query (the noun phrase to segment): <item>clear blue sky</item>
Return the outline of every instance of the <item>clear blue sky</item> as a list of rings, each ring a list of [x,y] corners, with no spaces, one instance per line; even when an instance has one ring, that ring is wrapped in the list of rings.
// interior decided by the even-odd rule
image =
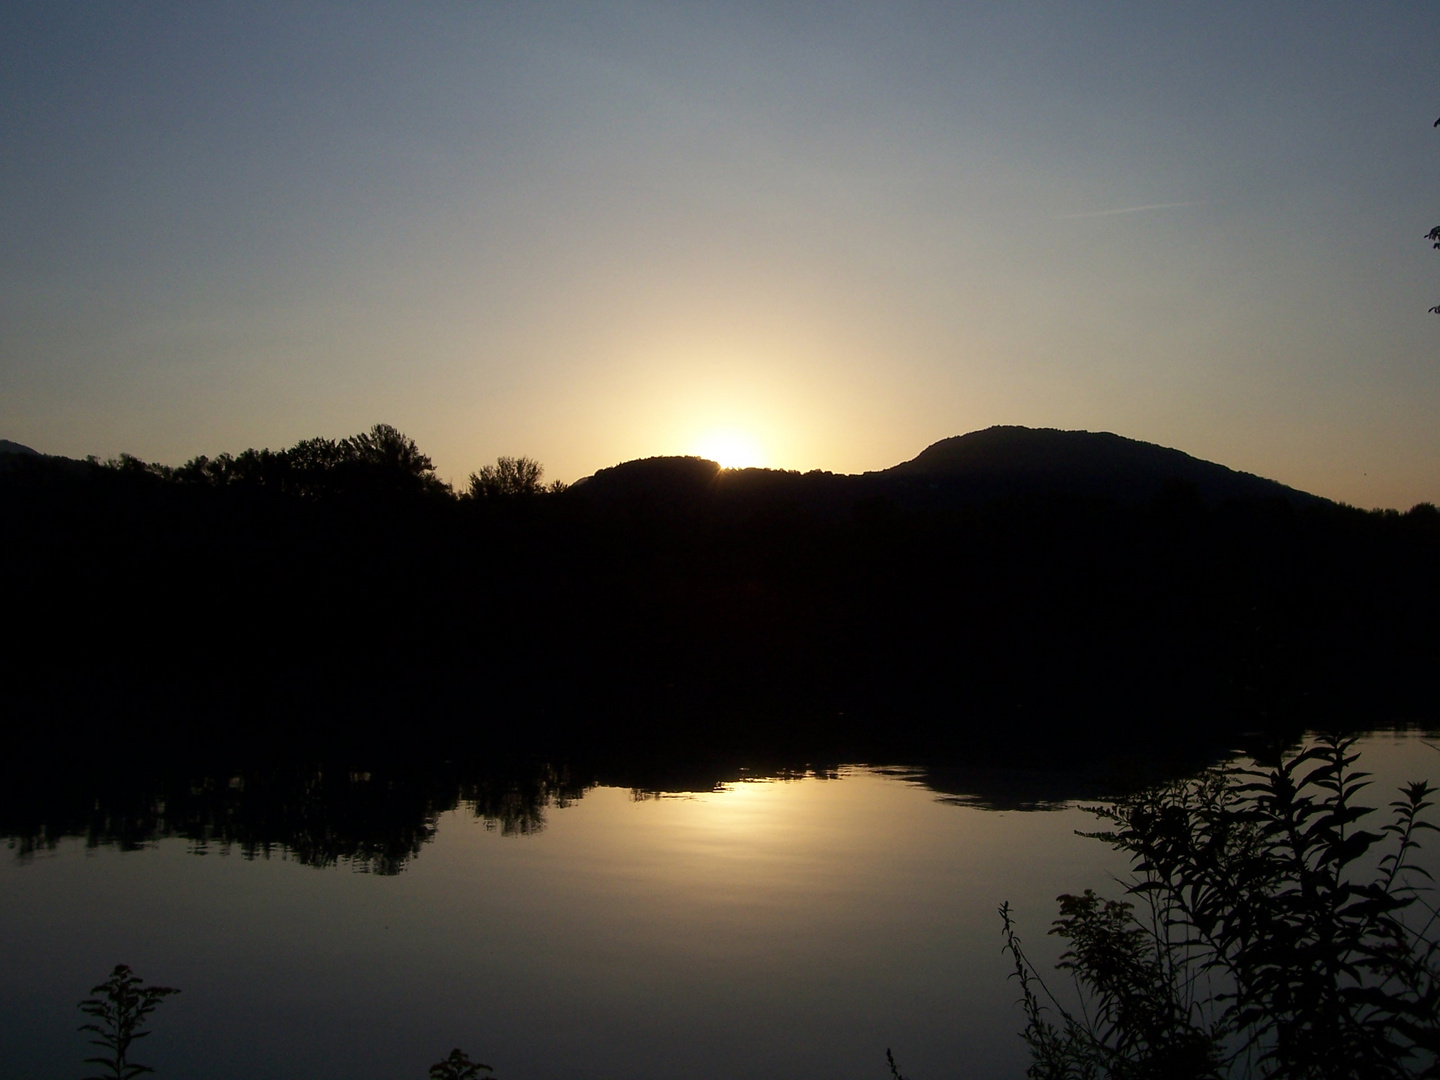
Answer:
[[[1440,315],[1440,255],[1421,239],[1440,213],[1440,4],[707,4],[77,4],[4,1],[0,3],[0,436],[64,455],[131,453],[163,462],[393,423],[415,437],[452,479],[503,453],[532,455],[565,480],[633,456],[707,450],[785,467],[856,471],[894,465],[939,438],[1002,422],[1110,431],[1157,442],[1367,507],[1440,500]]]

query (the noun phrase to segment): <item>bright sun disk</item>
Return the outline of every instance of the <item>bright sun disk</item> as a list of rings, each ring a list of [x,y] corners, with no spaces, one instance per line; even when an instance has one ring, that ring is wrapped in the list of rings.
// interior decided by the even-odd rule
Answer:
[[[740,468],[760,466],[764,463],[764,454],[758,442],[746,432],[729,429],[710,432],[697,441],[695,451],[699,456],[715,461],[724,468]]]

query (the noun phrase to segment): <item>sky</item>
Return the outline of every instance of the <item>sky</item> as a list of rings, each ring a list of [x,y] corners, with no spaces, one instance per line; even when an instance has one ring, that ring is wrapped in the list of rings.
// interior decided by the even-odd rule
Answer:
[[[68,457],[125,452],[166,463],[394,423],[456,481],[501,454],[530,456],[567,482],[631,457],[698,452],[735,464],[856,472],[896,465],[938,439],[998,424],[1108,431],[1161,444],[1367,508],[1440,500],[1440,315],[1440,255],[1422,237],[1440,221],[1440,4],[758,3],[77,4],[0,0],[0,436]]]

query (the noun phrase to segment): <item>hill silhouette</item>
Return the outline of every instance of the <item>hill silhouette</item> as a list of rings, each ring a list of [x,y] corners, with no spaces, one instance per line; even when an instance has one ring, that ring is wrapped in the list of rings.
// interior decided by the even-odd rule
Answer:
[[[564,490],[479,485],[457,495],[408,436],[381,424],[368,433],[163,466],[125,456],[109,462],[0,454],[0,559],[15,569],[6,614],[26,631],[0,652],[0,708],[12,721],[9,760],[27,769],[62,745],[142,768],[158,754],[368,753],[384,760],[460,753],[533,755],[660,771],[707,754],[737,761],[958,760],[1040,753],[1066,761],[1095,749],[1163,740],[1185,748],[1248,731],[1436,719],[1431,675],[1440,635],[1440,512],[1425,504],[1406,513],[1358,511],[1172,451],[1112,435],[999,428],[944,441],[896,468],[860,475],[723,468],[700,458],[656,458],[618,464]]]
[[[953,485],[952,494],[975,498],[1034,492],[1093,496],[1133,502],[1157,496],[1170,484],[1192,485],[1203,501],[1211,505],[1229,499],[1283,499],[1298,506],[1323,502],[1318,497],[1273,481],[1193,457],[1180,451],[1103,432],[1033,429],[1017,426],[998,426],[939,441],[911,460],[883,471],[882,477],[943,481]]]
[[[1279,483],[1193,457],[1180,451],[1107,433],[998,426],[936,442],[911,460],[883,470],[854,475],[755,468],[723,469],[715,462],[696,457],[656,457],[631,461],[601,470],[571,487],[575,499],[639,510],[681,512],[710,508],[730,514],[780,506],[832,516],[850,514],[857,504],[879,500],[907,508],[957,508],[1001,500],[1048,498],[1101,500],[1130,505],[1182,490],[1211,508],[1229,500],[1281,500],[1295,507],[1316,506],[1327,500]]]
[[[610,502],[667,511],[699,508],[717,500],[732,504],[785,504],[829,511],[849,511],[858,500],[882,498],[907,506],[956,506],[1002,499],[1045,497],[1094,498],[1130,504],[1159,496],[1168,489],[1187,488],[1209,507],[1228,500],[1281,499],[1297,507],[1319,505],[1327,500],[1274,481],[1191,456],[1181,451],[1104,432],[1035,429],[1011,425],[993,427],[937,441],[912,459],[886,469],[854,475],[761,468],[725,469],[713,461],[695,456],[660,456],[632,460],[602,469],[569,487],[574,499],[592,504]],[[29,447],[0,438],[0,453],[45,458]],[[48,457],[51,462],[80,464],[69,459]],[[214,465],[206,459],[197,459],[202,469]]]

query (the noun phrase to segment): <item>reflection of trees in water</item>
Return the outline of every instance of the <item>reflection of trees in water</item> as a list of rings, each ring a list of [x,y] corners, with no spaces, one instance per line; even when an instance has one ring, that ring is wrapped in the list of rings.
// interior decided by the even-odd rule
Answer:
[[[439,816],[463,805],[505,836],[530,834],[544,828],[546,808],[567,805],[585,790],[565,772],[544,764],[461,779],[453,770],[380,772],[332,768],[258,770],[137,784],[67,779],[38,794],[41,800],[7,806],[0,827],[21,859],[55,847],[63,837],[83,837],[88,846],[136,850],[173,837],[188,840],[197,854],[238,852],[245,859],[284,857],[315,867],[343,865],[362,872],[397,874],[436,834]]]
[[[264,767],[222,768],[171,749],[169,757],[147,761],[79,759],[64,767],[6,768],[0,783],[0,835],[21,861],[77,836],[91,846],[135,850],[172,838],[187,840],[196,854],[235,853],[246,859],[281,857],[318,867],[342,865],[361,872],[395,874],[436,836],[440,815],[457,810],[474,816],[505,837],[525,837],[544,831],[549,810],[565,808],[596,786],[627,788],[636,801],[667,795],[717,791],[737,783],[842,778],[848,770],[832,763],[771,761],[747,766],[694,754],[663,762],[649,754],[603,761],[586,758],[558,764],[538,756],[473,754],[430,765],[401,757],[378,768],[373,758],[321,766],[291,762]],[[1044,810],[1188,776],[1214,761],[1213,751],[1196,746],[1186,753],[1159,757],[1133,752],[1072,755],[1062,764],[1050,753],[997,757],[971,752],[969,765],[869,766],[898,781],[916,784],[957,805],[986,810]],[[1252,752],[1272,752],[1275,744],[1260,738]]]
[[[25,860],[67,838],[83,838],[88,846],[135,850],[172,838],[187,840],[196,854],[235,853],[246,859],[282,857],[315,867],[340,866],[377,874],[396,874],[436,836],[440,815],[457,810],[468,812],[505,837],[525,837],[544,830],[548,811],[567,807],[595,785],[628,788],[636,801],[672,794],[717,791],[736,783],[841,778],[846,771],[834,765],[774,765],[751,768],[696,759],[664,769],[648,762],[623,766],[556,765],[539,759],[520,758],[472,765],[446,763],[437,767],[395,764],[385,770],[335,766],[291,766],[228,770],[171,763],[167,774],[146,779],[132,768],[84,769],[41,777],[12,776],[0,789],[0,832],[17,858]],[[1043,809],[1080,797],[1100,798],[1108,781],[1125,774],[1083,763],[1068,770],[1003,767],[957,769],[896,767],[880,770],[898,780],[917,783],[955,803],[983,809]]]
[[[713,791],[731,782],[839,777],[835,767],[780,768],[760,771],[695,764],[677,771],[601,772],[538,761],[511,762],[468,770],[448,764],[439,770],[397,768],[386,772],[340,768],[299,768],[221,772],[194,778],[131,781],[89,774],[0,789],[0,830],[18,859],[27,859],[67,838],[83,837],[88,846],[138,850],[172,837],[187,840],[196,854],[237,852],[245,859],[284,857],[317,867],[343,865],[361,872],[396,874],[436,836],[440,815],[461,808],[504,837],[524,837],[543,831],[548,810],[568,807],[596,785],[628,787],[636,800],[682,792]]]
[[[567,769],[558,769],[547,764],[534,766],[531,770],[508,779],[488,779],[463,785],[460,797],[476,816],[483,819],[487,829],[497,829],[505,836],[522,836],[538,832],[545,827],[545,810],[551,807],[564,808],[582,796],[588,785],[573,779]]]
[[[841,778],[846,772],[837,766],[808,765],[800,767],[783,766],[764,769],[743,768],[718,770],[712,765],[638,776],[623,775],[600,781],[611,786],[629,788],[632,801],[642,802],[670,797],[719,792],[741,784],[758,783],[782,783],[808,779],[833,780]]]

